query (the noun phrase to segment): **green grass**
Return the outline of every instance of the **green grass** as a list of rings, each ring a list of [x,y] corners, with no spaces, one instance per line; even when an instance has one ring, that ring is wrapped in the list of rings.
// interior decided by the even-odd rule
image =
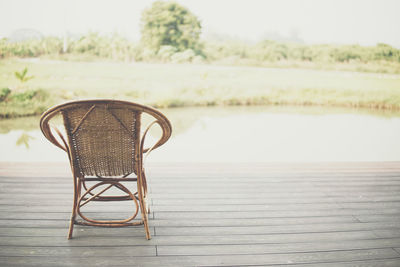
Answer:
[[[0,61],[0,88],[10,88],[12,92],[4,101],[0,102],[0,117],[10,117],[39,114],[51,105],[72,99],[99,98],[125,99],[159,107],[209,106],[220,105],[307,105],[361,107],[399,110],[400,106],[400,75],[299,69],[243,67],[226,67],[214,65],[123,63],[101,62],[75,62],[40,60],[7,59]],[[15,78],[14,72],[23,70],[26,66],[34,78],[24,83]],[[31,99],[18,99],[17,95],[28,90],[38,92]]]

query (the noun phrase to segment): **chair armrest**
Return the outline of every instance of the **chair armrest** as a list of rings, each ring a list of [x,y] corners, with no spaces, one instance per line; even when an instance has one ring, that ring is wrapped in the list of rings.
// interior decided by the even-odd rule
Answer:
[[[66,142],[64,137],[57,127],[46,124],[41,127],[43,133],[48,140],[56,146],[68,153],[68,146]],[[52,130],[54,130],[60,138],[63,144],[63,146],[54,136]]]
[[[158,147],[164,143],[165,143],[164,138],[165,140],[165,130],[161,122],[157,120],[156,120],[152,122],[146,127],[146,128],[141,138],[140,146],[139,149],[140,149],[139,152],[141,155],[146,154],[143,158],[142,163],[142,168],[144,168],[146,158],[147,158],[151,151]],[[150,147],[148,148],[144,148],[144,143],[148,132],[151,128],[153,125],[158,124],[161,128],[163,131],[163,133],[159,140]]]

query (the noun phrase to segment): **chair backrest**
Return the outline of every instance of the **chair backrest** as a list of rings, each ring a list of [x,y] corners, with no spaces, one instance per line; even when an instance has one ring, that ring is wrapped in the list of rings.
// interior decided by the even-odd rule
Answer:
[[[81,176],[95,176],[108,177],[123,176],[132,173],[137,173],[138,161],[141,160],[140,142],[141,134],[141,116],[143,112],[150,114],[156,119],[163,130],[163,135],[156,147],[164,144],[171,134],[171,127],[167,118],[157,110],[141,105],[125,101],[107,100],[87,100],[71,102],[54,107],[43,114],[41,120],[41,127],[42,131],[47,138],[56,145],[60,146],[52,134],[49,125],[49,121],[57,114],[61,114],[63,118],[66,133],[68,141],[67,143],[71,164],[74,168],[75,172]]]

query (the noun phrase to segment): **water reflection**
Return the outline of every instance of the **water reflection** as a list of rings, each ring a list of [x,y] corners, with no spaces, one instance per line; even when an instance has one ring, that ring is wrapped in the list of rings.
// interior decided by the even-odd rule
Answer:
[[[28,150],[30,146],[29,147],[29,142],[30,140],[34,140],[36,138],[34,137],[33,137],[27,133],[25,132],[24,131],[18,139],[17,138],[16,145],[18,146],[25,145],[25,146]]]
[[[276,162],[299,161],[387,161],[400,160],[400,143],[397,139],[400,133],[400,112],[381,111],[372,113],[367,110],[329,109],[313,107],[214,107],[212,108],[187,108],[162,110],[172,122],[173,128],[173,136],[167,144],[152,153],[150,161],[199,162]],[[0,161],[66,161],[67,157],[64,152],[51,145],[42,135],[38,127],[39,117],[30,117],[11,120],[0,120],[0,144],[2,148],[0,155]]]

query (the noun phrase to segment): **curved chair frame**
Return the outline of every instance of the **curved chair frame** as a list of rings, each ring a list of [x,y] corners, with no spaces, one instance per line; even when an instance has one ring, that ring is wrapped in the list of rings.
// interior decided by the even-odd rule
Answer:
[[[150,211],[147,205],[147,199],[148,192],[144,166],[145,160],[152,150],[164,144],[170,138],[172,129],[170,121],[160,112],[150,107],[130,102],[114,100],[82,100],[65,103],[51,108],[42,115],[40,121],[40,128],[45,137],[53,144],[66,152],[68,156],[73,177],[74,195],[72,212],[68,235],[68,239],[72,238],[74,224],[97,226],[118,227],[144,224],[145,231],[147,240],[151,238],[148,223],[148,214]],[[108,111],[110,107],[124,109],[134,112],[136,115],[137,122],[134,130],[138,133],[135,138],[134,143],[134,168],[135,178],[129,178],[130,173],[119,173],[120,177],[103,177],[96,174],[95,177],[88,177],[80,170],[76,160],[74,161],[76,148],[73,147],[72,136],[90,115],[93,109],[101,107]],[[135,213],[129,218],[122,220],[97,220],[86,217],[80,210],[81,207],[92,201],[122,201],[124,200],[132,200],[136,208]],[[68,120],[65,116],[66,110],[82,107],[90,107],[73,131],[68,130]],[[162,128],[162,134],[159,140],[152,146],[148,148],[144,148],[144,143],[148,132],[156,123]],[[50,126],[50,121],[58,114],[64,115],[63,116],[66,135],[54,126]],[[156,119],[145,128],[142,136],[140,133],[142,113],[147,113]],[[116,188],[125,193],[124,195],[110,196],[103,196],[102,194],[111,188]],[[129,182],[132,181],[137,181],[137,192],[133,193],[125,186],[120,182]],[[110,113],[120,124],[126,131],[130,131],[122,122],[111,110]],[[142,220],[133,222],[132,221],[137,215],[140,207]],[[93,190],[98,189],[102,186],[107,186],[96,194]],[[93,186],[89,187],[85,182],[96,182]],[[58,135],[59,140],[53,135],[53,130]],[[83,220],[75,220],[78,214]]]

